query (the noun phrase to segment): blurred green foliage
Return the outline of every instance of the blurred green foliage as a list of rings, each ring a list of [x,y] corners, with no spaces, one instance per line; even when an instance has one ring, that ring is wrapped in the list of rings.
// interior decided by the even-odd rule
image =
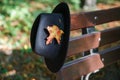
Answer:
[[[29,5],[26,1],[25,3],[21,0],[14,0],[16,1],[10,0],[4,0],[0,2],[1,3],[0,6],[1,6],[0,9],[1,7],[0,12],[1,12],[0,15],[0,19],[1,23],[0,26],[2,27],[3,31],[2,33],[6,35],[12,36],[16,36],[19,31],[19,29],[22,33],[23,31],[27,32],[29,31],[31,24],[30,24],[32,17],[30,16],[32,16],[30,12],[29,11]]]
[[[68,3],[71,11],[73,12],[74,11],[80,10],[80,5],[81,1],[79,0],[0,0],[0,36],[1,36],[0,40],[5,37],[9,39],[5,42],[6,41],[0,42],[0,44],[4,43],[8,43],[10,45],[14,48],[20,48],[24,45],[27,45],[29,42],[29,37],[31,28],[34,20],[39,13],[43,13],[46,12],[50,13],[58,3],[63,2],[63,1]],[[106,3],[111,3],[115,1],[118,1],[116,0],[97,0],[98,4],[99,2]],[[28,45],[27,47],[29,47]]]
[[[63,1],[68,3],[71,7],[74,10],[78,10],[79,8],[79,0],[0,0],[0,34],[1,38],[0,39],[4,37],[7,37],[8,39],[8,41],[3,43],[11,43],[13,44],[11,44],[14,48],[19,47],[19,48],[23,46],[21,45],[24,45],[27,40],[27,44],[29,41],[29,37],[31,28],[34,20],[39,13],[50,12],[53,10],[53,9],[58,3]],[[3,42],[0,42],[1,45],[2,43]]]

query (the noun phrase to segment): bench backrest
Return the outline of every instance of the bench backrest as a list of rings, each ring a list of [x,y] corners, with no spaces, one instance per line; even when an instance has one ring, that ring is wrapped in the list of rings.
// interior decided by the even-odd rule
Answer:
[[[83,35],[74,38],[70,38],[68,50],[67,57],[68,58],[72,56],[77,55],[81,53],[84,53],[84,56],[80,58],[77,58],[64,64],[64,65],[61,70],[57,73],[57,80],[74,80],[80,78],[80,77],[88,74],[89,73],[104,67],[110,64],[119,60],[120,60],[120,45],[113,46],[102,50],[99,50],[99,48],[105,45],[110,44],[114,42],[120,41],[120,27],[116,27],[114,28],[101,31],[95,31],[95,26],[98,25],[114,21],[119,21],[120,19],[120,7],[116,7],[118,8],[115,8],[103,10],[89,12],[85,12],[77,14],[75,14],[71,15],[71,31],[81,29]],[[90,54],[85,56],[86,53],[88,53]]]

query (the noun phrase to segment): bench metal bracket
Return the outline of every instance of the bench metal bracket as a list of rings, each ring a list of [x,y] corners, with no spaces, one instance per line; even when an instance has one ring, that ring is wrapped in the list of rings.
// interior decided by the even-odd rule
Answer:
[[[81,80],[89,80],[89,76],[90,77],[92,73],[95,73],[99,71],[100,70],[96,70],[96,71],[90,73],[86,75],[81,77]]]

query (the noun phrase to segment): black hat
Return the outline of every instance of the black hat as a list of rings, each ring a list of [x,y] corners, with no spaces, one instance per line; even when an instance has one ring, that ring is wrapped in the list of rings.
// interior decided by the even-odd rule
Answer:
[[[63,3],[58,4],[55,8],[52,13],[43,13],[39,15],[38,16],[35,20],[33,25],[32,28],[30,38],[31,45],[32,49],[35,53],[40,55],[44,57],[45,61],[45,62],[47,66],[50,71],[55,73],[55,72],[59,71],[59,70],[62,66],[64,63],[65,58],[66,56],[68,45],[69,40],[70,26],[70,14],[68,6],[66,3],[62,2]]]

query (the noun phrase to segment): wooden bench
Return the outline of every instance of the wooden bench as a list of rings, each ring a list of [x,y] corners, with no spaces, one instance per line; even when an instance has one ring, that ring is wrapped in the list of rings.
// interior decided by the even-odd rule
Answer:
[[[119,21],[120,19],[120,7],[116,7],[118,8],[107,9],[105,10],[101,10],[89,12],[84,12],[77,14],[75,14],[71,15],[71,31],[76,30],[80,30],[81,28],[82,34],[83,35],[72,38],[70,38],[69,45],[68,49],[67,58],[77,55],[77,58],[74,59],[66,62],[59,72],[57,74],[56,80],[74,80],[82,78],[80,79],[83,80],[87,80],[89,79],[89,75],[95,71],[105,67],[106,66],[118,61],[119,59],[120,61],[120,44],[116,43],[116,42],[120,41],[120,27],[115,27],[110,29],[106,29],[102,31],[96,31],[95,27],[98,25],[114,21]],[[100,50],[100,48],[104,46],[113,43],[117,44],[111,47],[108,46],[107,48]],[[83,54],[83,56],[82,57],[78,57],[79,54]]]

